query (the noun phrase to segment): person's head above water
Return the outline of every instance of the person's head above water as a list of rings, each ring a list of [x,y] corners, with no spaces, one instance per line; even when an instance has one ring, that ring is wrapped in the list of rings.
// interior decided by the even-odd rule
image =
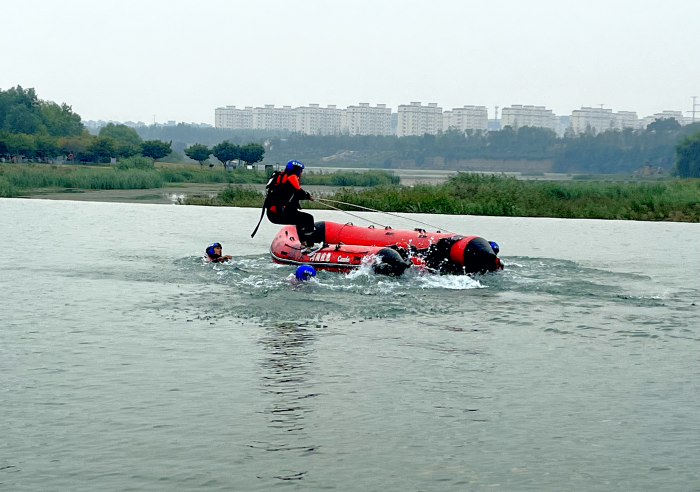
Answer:
[[[288,161],[285,167],[285,171],[288,173],[292,173],[297,175],[298,177],[304,169],[304,164],[299,161],[295,160],[291,160],[289,161]]]
[[[308,265],[300,265],[296,270],[295,275],[298,280],[308,280],[312,277],[316,277],[316,271],[312,266]]]
[[[209,258],[213,258],[220,257],[222,252],[222,247],[220,243],[211,243],[206,249],[206,253]]]
[[[222,244],[218,243],[211,243],[206,249],[207,261],[218,263],[225,262],[233,258],[229,255],[222,255]]]
[[[494,241],[489,241],[489,244],[496,255],[497,254],[499,253],[499,245]]]

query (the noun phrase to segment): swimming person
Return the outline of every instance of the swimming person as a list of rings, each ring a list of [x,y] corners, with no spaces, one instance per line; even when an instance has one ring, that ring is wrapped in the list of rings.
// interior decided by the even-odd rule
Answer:
[[[221,244],[217,242],[218,243],[213,243],[208,246],[205,251],[207,256],[204,258],[207,262],[211,262],[218,263],[227,261],[232,259],[232,256],[228,255],[222,255],[222,248]]]

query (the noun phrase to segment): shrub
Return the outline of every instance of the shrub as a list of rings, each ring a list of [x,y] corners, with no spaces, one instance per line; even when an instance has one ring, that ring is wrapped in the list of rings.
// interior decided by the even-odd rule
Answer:
[[[119,159],[117,163],[114,167],[121,170],[133,169],[150,170],[155,169],[153,159],[140,155]]]

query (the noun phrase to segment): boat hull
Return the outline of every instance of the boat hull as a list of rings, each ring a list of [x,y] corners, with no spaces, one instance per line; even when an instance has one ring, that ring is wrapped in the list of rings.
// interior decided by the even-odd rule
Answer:
[[[488,242],[481,237],[456,235],[448,232],[428,232],[422,229],[408,230],[356,226],[351,223],[344,224],[327,221],[316,223],[315,242],[323,242],[324,247],[310,254],[306,253],[300,244],[295,226],[286,226],[280,230],[273,240],[270,250],[273,261],[284,264],[299,265],[305,264],[326,270],[346,272],[359,267],[371,257],[381,259],[375,265],[385,265],[384,271],[379,267],[379,272],[398,276],[411,265],[418,265],[441,273],[460,274],[493,271],[502,268],[502,264]]]

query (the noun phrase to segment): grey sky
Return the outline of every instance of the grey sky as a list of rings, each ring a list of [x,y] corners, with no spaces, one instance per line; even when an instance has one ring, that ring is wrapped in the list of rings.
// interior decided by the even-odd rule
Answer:
[[[529,104],[544,105],[562,116],[581,106],[604,105],[615,110],[636,110],[641,117],[666,109],[690,110],[692,94],[700,96],[700,0],[574,1],[391,1],[373,0],[333,1],[301,0],[195,1],[151,0],[92,1],[5,0],[0,5],[0,89],[18,85],[36,88],[41,98],[68,103],[85,119],[141,120],[213,122],[216,106],[336,104],[341,107],[360,102],[385,103],[394,109],[411,101],[436,102],[445,109],[471,104],[486,105],[492,118],[494,105]]]

